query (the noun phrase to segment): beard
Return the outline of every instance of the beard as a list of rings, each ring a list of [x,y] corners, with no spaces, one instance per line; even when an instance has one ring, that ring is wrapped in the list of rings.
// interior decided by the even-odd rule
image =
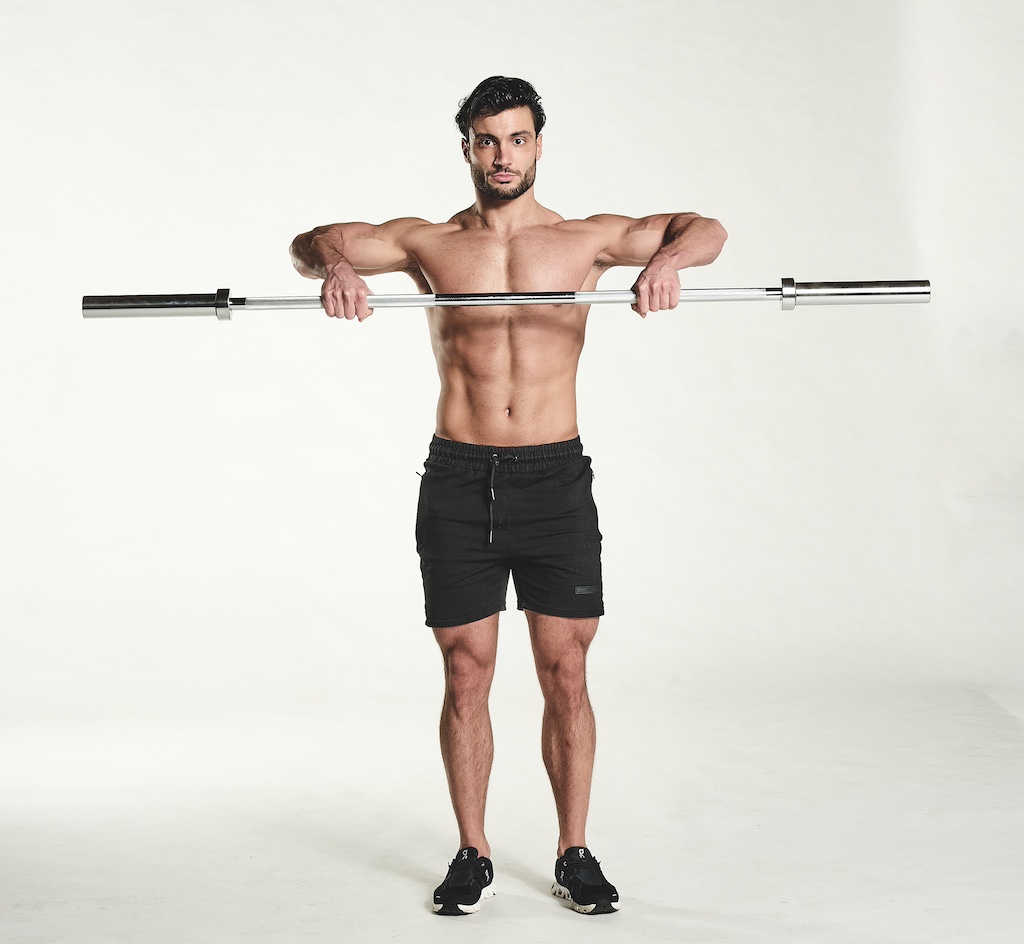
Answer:
[[[518,183],[506,185],[499,187],[492,185],[488,180],[487,173],[482,166],[471,165],[471,175],[475,188],[483,195],[500,200],[514,200],[529,190],[534,184],[536,173],[536,162],[531,167],[521,174]]]

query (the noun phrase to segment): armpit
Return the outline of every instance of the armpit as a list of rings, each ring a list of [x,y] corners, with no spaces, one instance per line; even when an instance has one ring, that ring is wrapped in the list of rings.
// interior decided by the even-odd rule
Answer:
[[[432,294],[433,290],[427,281],[417,261],[413,259],[401,270],[412,278],[421,293],[428,294]]]

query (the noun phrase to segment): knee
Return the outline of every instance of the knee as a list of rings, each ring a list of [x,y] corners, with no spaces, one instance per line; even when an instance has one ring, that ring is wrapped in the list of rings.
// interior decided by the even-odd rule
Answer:
[[[486,702],[494,672],[494,659],[484,658],[463,650],[454,650],[445,654],[445,676],[447,696],[456,708]]]
[[[585,657],[581,654],[565,655],[538,666],[538,675],[542,691],[546,702],[559,705],[562,710],[569,710],[580,705],[587,697]]]

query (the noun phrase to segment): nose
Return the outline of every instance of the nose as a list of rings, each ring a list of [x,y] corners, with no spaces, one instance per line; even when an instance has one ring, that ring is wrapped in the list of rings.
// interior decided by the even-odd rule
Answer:
[[[495,148],[493,160],[494,167],[506,167],[511,165],[511,149],[509,145],[502,143],[498,143]]]

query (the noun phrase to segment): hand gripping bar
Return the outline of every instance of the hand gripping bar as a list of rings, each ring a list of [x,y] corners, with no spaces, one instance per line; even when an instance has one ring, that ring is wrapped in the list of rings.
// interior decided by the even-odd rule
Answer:
[[[782,310],[791,310],[800,305],[827,305],[927,303],[930,299],[930,281],[842,282],[798,282],[785,277],[778,288],[701,288],[680,290],[680,303],[779,300]],[[292,296],[249,298],[231,298],[229,289],[220,289],[214,294],[99,296],[83,296],[83,317],[116,317],[214,315],[220,320],[230,320],[233,310],[278,310],[323,309],[320,296]],[[447,294],[370,295],[368,300],[370,308],[499,306],[577,304],[631,304],[635,302],[634,292],[622,291]]]

